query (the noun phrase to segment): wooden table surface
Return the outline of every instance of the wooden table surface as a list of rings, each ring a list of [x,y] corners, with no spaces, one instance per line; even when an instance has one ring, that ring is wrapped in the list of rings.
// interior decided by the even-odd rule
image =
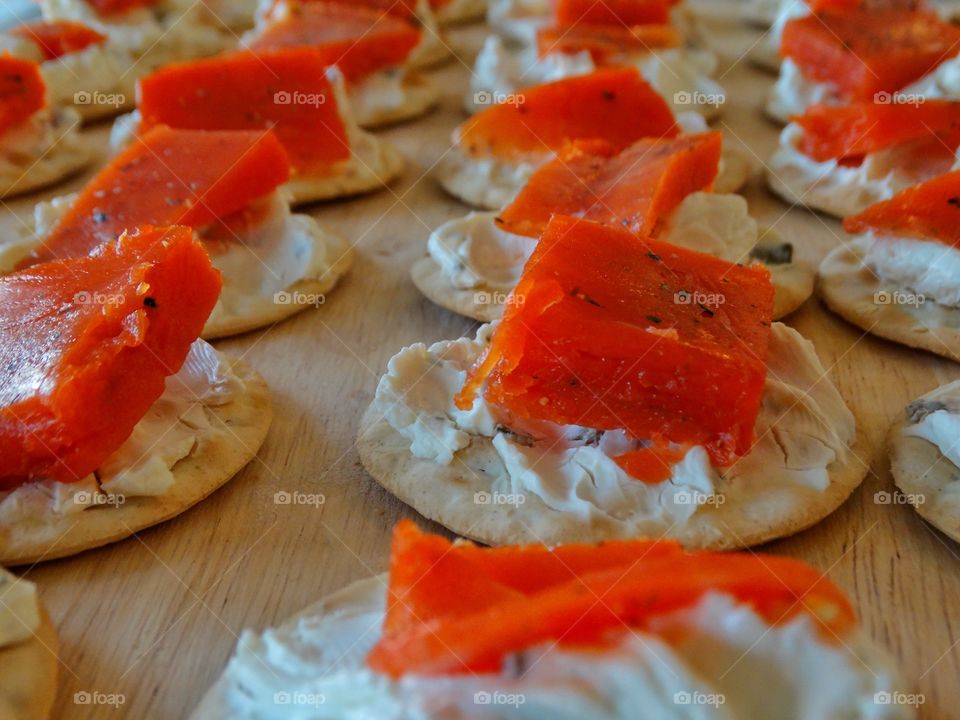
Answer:
[[[457,337],[472,331],[474,325],[423,300],[409,279],[408,268],[424,251],[429,230],[468,209],[442,194],[430,170],[449,147],[450,129],[463,118],[459,108],[472,57],[486,31],[479,25],[449,33],[462,58],[431,74],[443,87],[442,109],[426,118],[381,133],[400,147],[410,161],[404,177],[389,189],[361,199],[311,208],[317,218],[355,243],[354,269],[321,307],[271,328],[217,344],[219,348],[243,357],[264,375],[274,394],[275,420],[260,455],[226,487],[181,517],[109,547],[29,569],[25,576],[37,583],[61,635],[61,681],[55,717],[181,718],[188,713],[222,669],[242,629],[273,626],[326,593],[386,568],[391,527],[402,516],[430,525],[378,487],[363,471],[354,445],[358,421],[390,356],[407,343]],[[960,717],[960,605],[949,599],[960,595],[960,548],[921,521],[909,507],[877,504],[874,494],[893,487],[882,442],[889,423],[910,399],[960,376],[960,366],[870,337],[828,313],[814,298],[788,321],[811,340],[866,433],[868,477],[846,505],[814,528],[764,549],[800,558],[820,568],[853,596],[867,633],[893,653],[924,699],[921,718]],[[760,116],[761,101],[772,79],[740,57],[760,34],[732,19],[735,2],[699,0],[723,59],[719,80],[729,90],[721,125],[732,143],[749,149],[759,169],[776,144],[777,130]],[[793,241],[801,258],[814,264],[844,236],[836,221],[786,206],[768,194],[759,175],[746,192],[754,215]],[[6,204],[1,230],[8,232],[32,211],[36,196]],[[276,505],[274,493],[293,490],[324,495],[320,507]],[[75,703],[75,692],[121,693],[125,702],[119,709]],[[53,194],[80,186],[79,180]]]

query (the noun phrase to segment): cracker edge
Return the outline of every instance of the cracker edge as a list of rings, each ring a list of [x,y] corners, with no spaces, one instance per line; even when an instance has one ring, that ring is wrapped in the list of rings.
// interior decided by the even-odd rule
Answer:
[[[265,439],[272,419],[272,402],[266,383],[262,377],[241,361],[229,359],[232,369],[244,383],[246,390],[228,405],[209,408],[214,416],[231,430],[217,434],[213,440],[202,443],[197,450],[174,466],[175,483],[170,492],[160,497],[132,498],[120,507],[109,506],[85,510],[75,515],[60,515],[55,522],[42,526],[39,533],[43,538],[15,544],[6,541],[16,537],[17,527],[0,528],[0,532],[9,533],[0,552],[0,564],[8,566],[26,565],[71,556],[133,536],[138,532],[176,517],[204,499],[228,482],[254,458]]]
[[[57,692],[59,669],[59,642],[56,629],[46,609],[40,605],[40,624],[34,632],[33,638],[13,646],[0,650],[0,666],[33,670],[19,677],[12,677],[6,672],[0,674],[0,697],[16,697],[22,694],[27,697],[27,704],[21,708],[22,714],[13,716],[18,720],[45,720],[51,716]],[[28,686],[26,690],[16,681],[27,679]]]

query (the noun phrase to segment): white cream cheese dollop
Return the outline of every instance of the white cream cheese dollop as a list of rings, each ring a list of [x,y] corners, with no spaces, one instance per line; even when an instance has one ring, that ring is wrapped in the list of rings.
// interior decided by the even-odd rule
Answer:
[[[841,217],[857,214],[873,204],[891,197],[902,190],[950,170],[957,161],[956,155],[944,148],[940,141],[925,139],[896,145],[867,155],[859,166],[843,166],[836,160],[817,161],[800,151],[804,130],[792,122],[781,131],[779,146],[770,160],[767,178],[772,189],[786,199]]]
[[[947,244],[932,240],[924,240],[871,233],[857,237],[865,247],[864,262],[877,276],[906,291],[912,292],[920,303],[930,300],[949,307],[960,307],[960,250]]]
[[[536,246],[536,239],[507,233],[497,225],[495,212],[473,212],[464,217],[448,221],[436,229],[428,238],[428,253],[440,267],[444,277],[452,287],[460,289],[487,288],[507,293],[515,287],[526,262]],[[687,196],[665,222],[659,238],[667,242],[721,257],[732,262],[744,262],[759,238],[757,223],[749,214],[747,202],[740,195],[699,192]]]
[[[937,399],[922,400],[914,403],[907,409],[909,423],[904,426],[902,433],[908,436],[921,438],[936,446],[941,454],[957,468],[960,468],[960,413],[948,394]],[[957,483],[951,483],[942,490],[954,495],[960,491]]]
[[[686,520],[705,505],[720,503],[714,492],[722,476],[728,492],[776,492],[785,488],[825,490],[830,484],[828,466],[846,458],[855,433],[854,419],[833,387],[808,388],[811,375],[824,372],[809,342],[781,323],[774,323],[763,404],[756,425],[757,445],[722,473],[710,465],[704,448],[692,447],[665,482],[649,484],[629,477],[612,458],[635,447],[621,432],[599,433],[588,428],[556,426],[550,423],[516,423],[510,428],[497,425],[480,392],[469,411],[462,411],[452,403],[470,368],[488,343],[496,324],[481,326],[475,339],[465,338],[431,345],[413,344],[393,357],[378,386],[374,406],[392,428],[409,442],[411,454],[444,466],[453,463],[457,452],[476,442],[491,441],[498,463],[483,472],[491,481],[489,491],[519,499],[532,493],[553,510],[568,513],[585,521],[602,518],[628,522],[642,530],[660,532]]]
[[[571,77],[588,74],[597,69],[588,51],[570,54],[562,53],[549,53],[540,58],[536,43],[517,48],[510,47],[499,36],[489,35],[476,59],[471,81],[471,91],[466,103],[468,111],[478,110],[503,96],[517,95],[523,88]],[[637,68],[641,74],[677,112],[692,111],[709,115],[716,114],[717,106],[724,101],[724,89],[709,77],[716,69],[716,58],[709,52],[680,48],[674,48],[639,54],[629,60],[629,64]],[[713,98],[715,103],[701,102]]]
[[[204,341],[198,340],[191,346],[188,356],[179,372],[167,378],[164,392],[135,427],[129,438],[104,461],[96,473],[75,483],[63,483],[51,480],[37,480],[0,494],[0,519],[5,526],[46,518],[50,513],[69,514],[103,506],[123,504],[129,498],[163,496],[174,483],[173,469],[177,462],[187,457],[204,438],[226,431],[220,424],[211,422],[209,408],[228,404],[242,389],[242,381],[233,373],[220,354]]]
[[[532,647],[507,659],[504,670],[496,674],[405,677],[396,681],[368,670],[363,661],[378,639],[385,612],[385,578],[374,578],[350,586],[280,627],[259,633],[244,632],[222,678],[194,714],[196,720],[299,718],[339,720],[423,720],[442,717],[451,720],[521,720],[544,717],[553,720],[636,720],[639,707],[645,716],[662,720],[822,720],[826,718],[889,720],[912,717],[909,707],[875,702],[876,694],[894,691],[897,680],[889,660],[857,632],[834,645],[818,637],[811,619],[803,615],[775,627],[728,595],[709,591],[692,607],[655,617],[648,628],[613,635],[602,650],[551,645]]]

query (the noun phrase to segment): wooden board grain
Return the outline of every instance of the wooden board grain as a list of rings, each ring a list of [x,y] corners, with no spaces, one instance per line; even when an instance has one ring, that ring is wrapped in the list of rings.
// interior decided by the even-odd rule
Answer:
[[[420,297],[407,276],[411,263],[423,253],[428,230],[467,211],[440,191],[429,170],[449,147],[449,130],[463,118],[459,108],[470,70],[467,58],[431,74],[443,87],[443,108],[426,119],[381,133],[399,146],[411,162],[405,176],[389,190],[357,200],[310,208],[317,218],[356,243],[356,266],[323,306],[270,329],[216,344],[242,357],[264,375],[274,392],[275,421],[260,457],[226,487],[185,515],[115,546],[29,569],[27,576],[37,583],[60,631],[63,669],[55,716],[66,718],[178,718],[186,715],[221,670],[244,627],[260,629],[279,622],[322,595],[386,567],[391,526],[399,517],[418,517],[377,487],[361,469],[354,446],[357,424],[389,357],[405,344],[456,337],[472,330],[473,323],[436,308]],[[765,549],[804,559],[825,571],[852,595],[868,633],[893,652],[925,701],[919,712],[924,719],[955,717],[960,704],[960,611],[952,599],[960,594],[960,548],[924,524],[909,507],[876,504],[875,493],[893,488],[882,443],[888,425],[909,400],[960,375],[960,365],[873,339],[831,315],[814,299],[788,321],[811,339],[867,435],[869,453],[861,458],[871,470],[862,488],[835,514],[809,531]],[[733,19],[736,2],[699,0],[708,17],[709,37],[722,46],[725,61],[720,80],[729,89],[721,125],[733,143],[749,149],[759,166],[775,146],[777,131],[760,117],[761,100],[772,79],[738,57],[759,35]],[[837,222],[797,209],[791,210],[768,194],[759,178],[745,191],[755,215],[793,241],[802,260],[816,262],[843,237]],[[6,233],[30,213],[37,196],[6,204],[1,228]],[[453,42],[470,58],[486,31],[480,26],[452,31]],[[324,497],[318,506],[277,504],[276,493],[295,491]],[[123,695],[121,708],[75,702],[81,692]]]

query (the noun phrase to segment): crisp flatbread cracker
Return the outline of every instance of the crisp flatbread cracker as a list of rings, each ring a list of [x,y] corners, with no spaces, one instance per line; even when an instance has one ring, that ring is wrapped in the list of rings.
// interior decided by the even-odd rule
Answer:
[[[439,87],[430,79],[421,75],[413,74],[405,77],[403,83],[404,101],[398,106],[387,108],[372,108],[361,114],[355,109],[356,118],[359,125],[365,128],[378,128],[420,117],[428,113],[439,103],[440,95]]]
[[[955,381],[927,393],[910,404],[890,429],[887,440],[894,482],[920,516],[955,541],[960,542],[960,469],[932,443],[923,438],[907,435],[904,431],[907,427],[920,421],[925,413],[947,408],[952,412],[960,412],[960,381]]]
[[[527,172],[517,166],[494,166],[493,172],[495,179],[478,177],[474,171],[474,162],[456,146],[438,161],[435,173],[443,189],[453,197],[471,206],[488,210],[498,210],[511,202],[527,182],[536,168],[531,166]],[[719,173],[714,183],[714,192],[721,194],[735,193],[746,184],[753,172],[753,167],[749,158],[744,152],[734,148],[725,147],[722,152]]]
[[[284,185],[291,193],[292,201],[295,205],[347,197],[379,190],[400,176],[405,166],[405,159],[398,149],[389,142],[376,139],[371,140],[379,144],[379,158],[383,166],[378,170],[363,159],[362,155],[355,155],[353,164],[347,171],[321,178],[315,177],[293,178]]]
[[[379,484],[428,518],[467,538],[494,545],[532,543],[554,544],[599,541],[650,534],[639,527],[652,525],[646,517],[615,518],[607,514],[593,513],[589,520],[573,513],[553,510],[534,492],[525,492],[523,503],[505,504],[477,503],[478,496],[490,494],[494,479],[506,472],[490,437],[474,436],[469,445],[457,452],[449,466],[416,457],[410,452],[410,441],[393,428],[373,402],[363,416],[357,444],[362,464]],[[845,454],[826,467],[828,484],[821,489],[790,480],[778,481],[775,463],[793,466],[784,444],[770,433],[764,433],[753,452],[763,444],[765,453],[773,453],[720,480],[715,484],[715,493],[725,501],[703,505],[681,526],[657,522],[661,535],[674,538],[693,549],[729,549],[755,545],[799,532],[831,514],[861,483],[869,468],[864,440],[853,426]],[[795,337],[807,345],[791,345],[770,361],[771,379],[788,378],[795,389],[788,396],[770,395],[772,425],[811,429],[806,405],[819,407],[828,414],[844,404],[836,390],[823,378],[825,372],[810,344],[789,328],[782,328],[787,339]],[[839,429],[820,425],[814,432],[832,433]],[[808,360],[798,362],[802,352],[811,354]]]
[[[59,645],[56,630],[47,612],[40,607],[41,623],[30,640],[0,649],[0,712],[9,707],[13,712],[12,716],[3,715],[4,720],[45,720],[50,717],[56,696],[59,667],[58,653]]]
[[[331,256],[336,259],[329,271],[319,278],[305,279],[296,282],[284,291],[291,302],[283,303],[274,302],[269,305],[260,305],[260,310],[238,315],[224,313],[217,306],[205,325],[201,337],[206,340],[216,339],[244,333],[280,322],[309,308],[314,308],[313,298],[321,297],[333,289],[352,266],[353,258],[352,248],[339,236],[325,234],[322,241],[326,243]]]
[[[502,317],[504,309],[503,298],[505,294],[502,289],[481,285],[475,288],[463,289],[452,286],[444,275],[440,266],[432,257],[426,256],[416,261],[411,268],[411,278],[418,289],[431,301],[447,310],[484,322],[490,322]],[[805,265],[792,261],[792,249],[788,250],[789,260],[784,253],[787,247],[777,235],[771,232],[766,232],[756,247],[756,258],[765,264],[770,271],[775,290],[775,303],[773,319],[780,319],[799,309],[813,293],[815,273]]]
[[[336,647],[341,649],[335,652],[326,641],[326,635],[321,635],[318,644],[326,661],[337,660],[349,667],[356,664],[357,649],[379,640],[379,634],[370,623],[384,612],[389,579],[386,573],[353,582],[341,589],[325,596],[284,621],[275,632],[282,637],[287,637],[286,632],[294,633],[297,627],[310,627],[321,633],[326,629],[329,634],[338,631]],[[858,627],[837,641],[857,660],[850,661],[865,666],[873,676],[885,678],[889,684],[881,692],[906,692],[909,687],[890,654],[873,641],[862,628]],[[208,690],[190,716],[191,720],[230,720],[236,715],[231,698],[243,698],[245,688],[236,674],[231,675],[225,670]],[[913,718],[915,714],[910,707],[897,718]],[[351,623],[351,632],[344,632],[342,623]],[[337,698],[328,694],[325,698],[336,704]],[[318,673],[324,661],[317,659]],[[327,651],[335,653],[333,658],[326,658]],[[334,630],[329,630],[331,624],[339,620]],[[297,677],[300,683],[306,682],[303,677]],[[304,687],[293,683],[290,687]],[[357,622],[357,618],[363,618],[363,622]]]
[[[821,263],[817,291],[828,307],[849,322],[876,336],[913,348],[925,350],[960,362],[960,311],[929,300],[917,303],[899,302],[898,297],[905,294],[905,290],[877,277],[863,262],[870,240],[864,238],[858,238],[833,250]]]
[[[6,198],[31,192],[57,184],[81,172],[92,162],[94,155],[86,141],[77,131],[81,124],[81,119],[78,113],[71,109],[58,109],[55,118],[57,139],[48,150],[38,157],[24,159],[23,166],[8,177],[0,178],[0,198]]]
[[[242,382],[242,387],[228,404],[208,407],[214,428],[225,431],[199,437],[197,445],[190,454],[173,466],[174,484],[166,494],[156,497],[128,497],[123,505],[102,505],[71,514],[52,515],[34,524],[0,525],[0,564],[14,566],[66,557],[120,540],[179,515],[221,487],[253,459],[265,439],[272,417],[272,403],[266,383],[257,373],[240,361],[230,361],[231,372]]]

